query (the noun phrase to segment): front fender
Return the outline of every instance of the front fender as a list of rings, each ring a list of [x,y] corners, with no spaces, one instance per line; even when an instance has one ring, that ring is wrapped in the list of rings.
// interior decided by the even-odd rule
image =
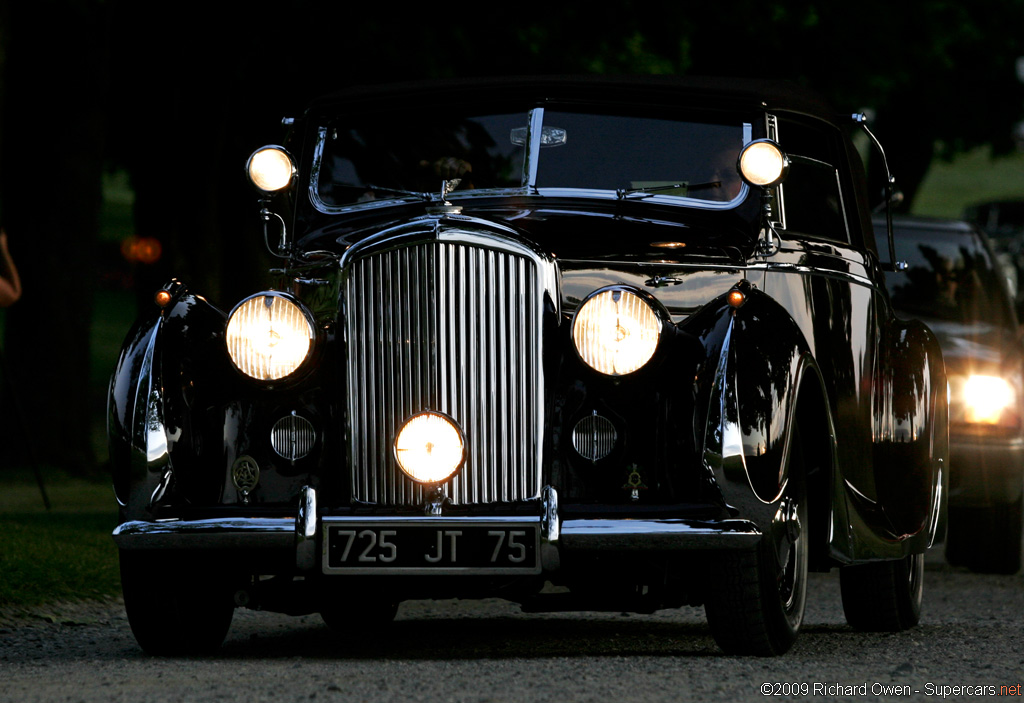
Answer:
[[[695,421],[704,420],[702,457],[706,470],[715,476],[726,502],[734,513],[748,517],[764,528],[772,519],[776,511],[774,506],[783,492],[795,414],[797,391],[806,372],[816,372],[808,346],[799,328],[786,311],[769,297],[746,283],[736,287],[747,297],[738,309],[730,306],[724,297],[706,307],[702,317],[715,319],[703,323],[709,333],[702,335],[708,354],[703,385],[710,390],[705,397],[707,415]]]
[[[225,376],[223,345],[218,343],[227,316],[203,299],[189,294],[178,285],[172,304],[143,317],[127,337],[110,383],[108,397],[108,439],[114,489],[124,519],[152,518],[151,509],[174,489],[177,477],[175,463],[188,464],[197,452],[186,409],[195,402],[196,378]]]
[[[150,497],[138,492],[155,491],[163,475],[169,468],[166,433],[163,413],[162,390],[158,346],[163,316],[157,315],[142,319],[128,335],[109,385],[107,423],[109,451],[115,495],[123,512],[131,505],[145,504]]]

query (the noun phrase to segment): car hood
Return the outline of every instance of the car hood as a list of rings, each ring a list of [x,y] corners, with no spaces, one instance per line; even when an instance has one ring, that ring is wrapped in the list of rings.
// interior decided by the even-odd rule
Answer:
[[[436,218],[440,227],[495,227],[502,231],[513,230],[525,241],[560,260],[644,262],[713,261],[742,262],[751,252],[756,241],[756,230],[744,204],[727,211],[705,211],[689,208],[658,208],[630,202],[552,202],[546,200],[520,203],[504,202],[463,207],[457,218]],[[334,240],[345,248],[399,224],[432,219],[424,216],[422,206],[389,209],[388,218],[363,219],[350,217],[327,226],[316,237],[304,239],[303,245],[310,248],[330,248],[327,241]]]

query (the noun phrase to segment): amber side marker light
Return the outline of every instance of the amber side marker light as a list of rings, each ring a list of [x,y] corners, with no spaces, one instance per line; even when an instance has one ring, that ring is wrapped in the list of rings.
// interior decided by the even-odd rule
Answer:
[[[746,298],[745,294],[739,290],[733,290],[728,293],[727,300],[729,305],[734,308],[738,308],[745,302]]]
[[[172,297],[171,293],[166,290],[159,290],[154,297],[155,302],[158,306],[162,308],[167,306],[171,301]]]

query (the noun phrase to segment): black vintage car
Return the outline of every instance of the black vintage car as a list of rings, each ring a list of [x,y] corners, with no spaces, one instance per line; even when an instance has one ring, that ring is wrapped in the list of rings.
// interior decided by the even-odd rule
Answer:
[[[787,651],[802,624],[808,571],[839,568],[846,618],[858,629],[900,630],[918,622],[924,552],[944,529],[947,449],[946,379],[937,342],[925,325],[895,319],[883,281],[891,246],[877,253],[861,163],[845,128],[861,129],[858,116],[839,121],[814,98],[797,91],[729,81],[534,79],[362,88],[317,101],[289,126],[283,145],[257,149],[246,168],[259,193],[267,243],[279,260],[276,289],[257,292],[225,313],[178,280],[167,285],[128,337],[110,387],[109,444],[121,520],[116,532],[128,620],[143,650],[159,653],[208,651],[221,644],[237,605],[299,614],[319,611],[328,625],[352,636],[392,620],[402,599],[503,597],[531,611],[582,609],[643,612],[703,603],[715,641],[727,652],[769,655]]]
[[[982,572],[1016,573],[1021,567],[1022,531],[1022,504],[1024,500],[1024,351],[1017,319],[997,258],[985,235],[974,225],[960,221],[902,217],[894,221],[897,258],[908,263],[907,272],[887,274],[893,304],[899,315],[920,318],[937,335],[943,352],[949,388],[950,449],[949,527],[946,539],[947,561]]]

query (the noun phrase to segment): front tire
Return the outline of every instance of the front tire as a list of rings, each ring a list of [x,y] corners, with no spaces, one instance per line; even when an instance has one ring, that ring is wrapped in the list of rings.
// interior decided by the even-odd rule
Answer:
[[[848,623],[859,631],[894,632],[909,629],[919,622],[922,602],[924,553],[910,555],[902,559],[846,566],[840,567],[840,582],[844,612]]]
[[[213,568],[204,569],[165,553],[123,550],[120,554],[120,569],[125,608],[131,629],[140,647],[148,654],[161,656],[204,655],[214,652],[222,643],[230,627],[235,607],[229,582]]]
[[[706,617],[716,643],[726,654],[772,656],[784,654],[793,644],[801,626],[805,607],[808,566],[809,523],[803,468],[799,458],[799,442],[795,439],[787,485],[775,519],[754,550],[722,553],[713,561],[709,590],[705,598]]]

